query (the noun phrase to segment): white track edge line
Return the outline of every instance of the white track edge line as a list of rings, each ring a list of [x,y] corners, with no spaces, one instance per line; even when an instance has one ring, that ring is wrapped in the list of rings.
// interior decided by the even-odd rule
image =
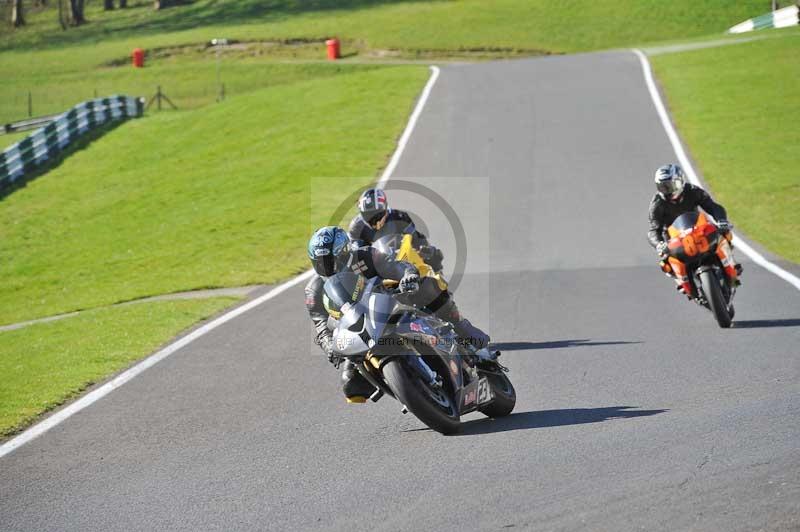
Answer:
[[[36,424],[0,446],[0,458],[38,437],[67,419],[99,400],[146,370],[198,338],[246,312],[270,300],[294,286],[310,278],[313,274],[313,270],[309,270],[278,286],[263,295],[220,316],[146,358],[108,382]],[[418,119],[439,74],[439,67],[431,66],[431,75],[420,96],[390,161],[378,182],[378,186],[384,185],[397,165]]]
[[[690,181],[698,187],[702,185],[688,157],[681,141],[671,121],[654,80],[651,65],[646,55],[640,49],[632,49],[640,61],[643,71],[645,81],[655,108],[680,164],[684,169]],[[768,260],[743,239],[734,234],[734,242],[737,249],[739,249],[757,264],[800,290],[800,278],[787,271]]]

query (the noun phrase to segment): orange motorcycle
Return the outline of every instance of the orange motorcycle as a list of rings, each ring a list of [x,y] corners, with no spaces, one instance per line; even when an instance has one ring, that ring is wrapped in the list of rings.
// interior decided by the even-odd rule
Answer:
[[[731,326],[734,313],[732,300],[739,282],[737,265],[733,258],[730,233],[722,234],[703,211],[684,213],[674,220],[668,228],[668,258],[660,263],[662,268],[667,274],[673,275],[678,283],[678,289],[689,297],[710,310],[714,315],[720,327],[726,328]]]

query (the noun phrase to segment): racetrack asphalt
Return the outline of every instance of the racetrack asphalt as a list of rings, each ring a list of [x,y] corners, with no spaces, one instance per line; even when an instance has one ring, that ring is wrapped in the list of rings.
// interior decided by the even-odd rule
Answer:
[[[457,251],[452,232],[435,205],[411,193],[390,191],[393,180],[411,181],[438,192],[455,209],[467,235],[467,270],[455,296],[464,314],[492,334],[518,392],[515,414],[499,421],[469,414],[462,435],[445,437],[429,430],[390,399],[367,405],[345,405],[335,372],[313,346],[301,285],[217,328],[35,440],[0,459],[0,530],[610,530],[798,530],[800,519],[800,292],[739,255],[745,266],[734,329],[720,330],[710,313],[681,297],[659,270],[645,238],[653,169],[676,158],[651,102],[636,55],[627,51],[444,67],[388,186],[390,203],[421,217],[452,268]]]

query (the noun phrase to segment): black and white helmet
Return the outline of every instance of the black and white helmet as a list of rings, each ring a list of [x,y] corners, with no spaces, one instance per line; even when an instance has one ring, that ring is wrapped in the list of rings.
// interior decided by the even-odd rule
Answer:
[[[674,202],[679,200],[684,191],[686,180],[683,170],[678,164],[670,164],[659,167],[655,173],[655,182],[658,193],[663,199]]]
[[[363,219],[374,228],[380,228],[375,226],[382,225],[388,213],[388,204],[386,194],[382,189],[376,188],[369,188],[363,192],[358,201],[358,209]]]

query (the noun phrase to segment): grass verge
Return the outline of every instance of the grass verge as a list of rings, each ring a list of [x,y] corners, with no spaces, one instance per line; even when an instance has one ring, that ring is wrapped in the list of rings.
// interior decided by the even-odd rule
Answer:
[[[152,96],[158,83],[184,108],[214,101],[217,95],[215,51],[206,46],[212,38],[220,38],[259,43],[251,48],[227,47],[222,63],[222,78],[230,95],[246,92],[285,75],[276,70],[264,71],[255,64],[271,61],[324,60],[324,39],[334,35],[343,40],[345,53],[353,58],[475,57],[482,58],[573,52],[722,33],[728,26],[764,11],[764,0],[746,0],[734,3],[724,0],[564,0],[560,2],[507,0],[415,1],[393,0],[239,0],[235,2],[199,1],[157,12],[151,9],[152,2],[141,0],[125,10],[103,11],[101,3],[90,3],[87,25],[63,31],[58,25],[55,7],[30,11],[26,28],[15,30],[0,27],[0,72],[14,72],[0,87],[0,121],[20,119],[27,111],[28,91],[33,94],[34,114],[57,112],[92,96],[126,92],[143,96]],[[149,52],[147,68],[135,72],[129,65],[130,52],[138,46]],[[240,61],[247,55],[256,61],[247,66]]]
[[[0,201],[0,278],[0,323],[9,323],[154,295],[200,288],[270,283],[306,269],[305,244],[314,224],[326,221],[311,211],[311,195],[328,198],[333,209],[352,190],[341,190],[339,179],[311,190],[311,178],[352,176],[354,186],[368,183],[385,164],[429,70],[424,67],[393,67],[275,87],[195,111],[162,114],[126,123],[68,158],[56,168]]]
[[[797,171],[796,125],[800,120],[800,108],[797,104],[797,95],[800,88],[800,63],[796,60],[800,50],[800,38],[793,37],[784,39],[769,39],[730,46],[663,55],[652,58],[656,73],[665,90],[669,106],[681,135],[690,148],[715,196],[727,209],[732,221],[771,251],[795,262],[800,262],[800,178]],[[787,30],[787,36],[800,33],[797,29]]]
[[[77,316],[59,321],[32,325],[22,329],[0,332],[0,437],[7,437],[27,426],[43,413],[53,409],[81,392],[91,385],[102,380],[148,354],[169,340],[178,332],[232,304],[236,300],[231,298],[214,298],[203,300],[161,301],[94,310]]]
[[[54,8],[30,13],[30,27],[2,36],[0,45],[16,48],[61,48],[67,45],[93,43],[102,47],[110,41],[133,43],[133,38],[149,48],[156,40],[160,45],[192,42],[201,43],[216,37],[247,39],[322,39],[334,35],[347,40],[364,42],[372,47],[412,50],[450,50],[488,48],[524,49],[563,52],[614,47],[670,38],[685,38],[724,31],[733,24],[766,11],[769,6],[762,0],[671,0],[563,0],[559,2],[548,0],[464,0],[460,1],[356,0],[240,0],[234,2],[199,0],[184,6],[154,12],[149,1],[130,1],[131,9],[104,12],[99,4],[92,5],[87,17],[91,22],[82,28],[61,31]]]

